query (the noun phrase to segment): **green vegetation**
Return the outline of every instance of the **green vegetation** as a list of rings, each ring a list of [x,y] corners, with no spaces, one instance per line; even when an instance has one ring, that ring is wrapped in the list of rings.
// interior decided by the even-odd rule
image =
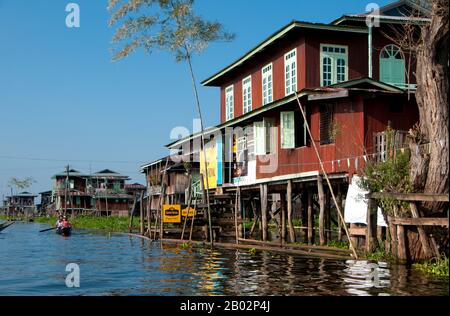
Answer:
[[[129,232],[129,217],[100,217],[84,216],[80,216],[69,220],[74,228],[85,229],[96,229],[111,232]],[[54,226],[56,222],[57,218],[55,217],[39,217],[34,219],[36,223],[42,223]],[[139,218],[133,218],[133,227],[139,227]]]
[[[178,246],[182,249],[188,249],[192,247],[191,243],[187,242],[185,242],[179,245],[181,246]]]
[[[256,248],[252,248],[247,251],[252,255],[255,255],[257,253],[257,249]]]
[[[345,249],[349,249],[349,243],[346,241],[342,241],[330,240],[332,241],[328,241],[327,246],[336,248]]]
[[[371,261],[377,261],[394,262],[395,260],[394,256],[390,253],[388,253],[383,250],[378,250],[370,253],[364,252],[361,257],[361,259],[365,259]]]
[[[449,277],[449,258],[445,255],[444,254],[441,258],[435,259],[421,263],[413,264],[413,268],[421,271],[425,273],[440,277]]]
[[[405,152],[397,151],[393,145],[394,133],[391,129],[386,130],[388,143],[387,147],[388,151],[386,161],[382,162],[377,162],[369,161],[364,170],[362,176],[361,186],[365,189],[371,192],[382,192],[405,193],[410,193],[412,190],[410,183],[409,171],[410,152],[406,151]],[[380,205],[387,214],[392,215],[403,215],[398,212],[408,212],[409,208],[407,203],[391,199],[385,198],[380,200]]]

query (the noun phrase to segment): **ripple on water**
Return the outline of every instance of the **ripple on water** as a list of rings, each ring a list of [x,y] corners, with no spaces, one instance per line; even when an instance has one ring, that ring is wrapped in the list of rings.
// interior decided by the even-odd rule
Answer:
[[[38,233],[46,225],[17,223],[14,226],[0,234],[0,252],[2,256],[2,272],[0,276],[0,295],[160,295],[365,295],[448,295],[448,279],[427,278],[421,273],[404,266],[390,265],[383,262],[378,263],[376,270],[378,279],[375,285],[371,276],[374,270],[372,264],[366,261],[335,261],[259,252],[255,254],[240,250],[180,249],[179,247],[150,242],[119,234],[103,234],[92,231],[75,231],[71,238],[63,238],[53,233]],[[81,286],[78,290],[65,287],[66,265],[72,262],[80,264]]]

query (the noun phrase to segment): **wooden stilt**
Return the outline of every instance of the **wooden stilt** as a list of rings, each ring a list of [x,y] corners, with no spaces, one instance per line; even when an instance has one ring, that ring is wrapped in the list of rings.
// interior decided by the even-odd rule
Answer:
[[[320,175],[317,179],[318,192],[319,204],[319,233],[320,245],[322,246],[326,244],[327,243],[325,231],[325,196],[323,186],[323,180],[321,176]]]
[[[187,216],[185,216],[183,224],[182,232],[181,236],[181,240],[184,240],[184,235],[187,222],[187,220],[189,217],[189,212],[191,207],[192,197],[192,175],[189,171],[188,184],[189,182],[188,193],[188,203],[187,212]]]
[[[332,240],[331,219],[332,221],[331,212],[331,198],[330,191],[328,190],[326,191],[325,214],[325,232],[326,240],[327,242],[331,240]]]
[[[338,226],[338,237],[337,235],[338,241],[342,241],[342,221],[339,216],[337,216]],[[336,197],[338,205],[342,206],[343,202],[342,196],[341,187],[339,184],[338,187],[337,197]]]
[[[313,205],[312,200],[313,202],[313,194],[311,190],[308,190],[308,203],[307,207],[308,227],[308,244],[310,244],[310,245],[314,243],[314,234],[315,236],[314,227],[314,222]]]
[[[406,245],[405,238],[405,234],[404,227],[401,225],[397,225],[397,235],[398,259],[402,261],[406,261],[407,260]]]
[[[367,252],[371,252],[375,249],[377,248],[377,238],[376,234],[377,234],[376,230],[377,226],[377,209],[378,207],[376,201],[373,199],[369,199],[368,204],[367,219],[366,242],[365,249]]]
[[[144,219],[143,202],[143,192],[141,192],[140,199],[140,234],[143,236],[145,233]]]
[[[281,246],[283,246],[286,242],[286,199],[284,193],[283,193],[281,194],[280,195],[280,222],[281,220],[280,227],[281,232],[280,234],[280,238]]]
[[[240,199],[239,195],[240,191],[240,189],[238,186],[236,192],[235,209],[234,217],[235,221],[235,228],[236,244],[239,244],[239,235],[238,222],[238,218]]]
[[[268,237],[268,225],[267,218],[268,206],[267,185],[268,184],[264,184],[260,185],[261,206],[261,213],[262,233],[262,239],[263,241],[267,241]]]
[[[305,189],[302,193],[301,200],[301,219],[302,227],[300,231],[300,237],[302,242],[307,243],[308,241],[307,233],[308,231],[307,226],[308,228],[308,214],[307,209],[308,199],[308,195],[306,190]]]
[[[151,239],[151,222],[152,218],[151,205],[151,201],[150,196],[148,193],[147,200],[147,206],[146,210],[147,214],[147,229],[149,238]]]
[[[295,231],[293,221],[293,217],[292,196],[292,182],[290,179],[287,184],[287,212],[289,231],[289,240],[291,243],[295,243],[296,241]]]
[[[134,199],[133,206],[130,213],[129,228],[129,232],[132,233],[133,225],[132,227],[133,223],[134,211],[136,206],[137,200],[137,196],[135,196]]]

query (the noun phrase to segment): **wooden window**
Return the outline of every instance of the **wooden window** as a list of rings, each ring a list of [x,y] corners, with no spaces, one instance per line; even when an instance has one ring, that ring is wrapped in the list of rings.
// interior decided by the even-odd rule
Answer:
[[[296,49],[295,49],[285,55],[285,95],[287,96],[297,91],[297,60]]]
[[[276,150],[276,135],[274,127],[275,123],[273,118],[264,118],[263,121],[258,122],[254,122],[254,133],[255,155],[263,155],[267,154],[272,153]]]
[[[405,62],[403,54],[401,50],[398,46],[394,45],[389,45],[384,47],[380,55],[380,81],[393,85],[404,87],[405,85]]]
[[[332,129],[333,127],[333,118],[334,106],[330,104],[323,104],[321,105],[320,106],[320,144],[323,145],[330,144],[334,142]]]
[[[273,100],[273,81],[272,64],[269,64],[262,69],[262,87],[263,101],[263,105],[270,104]]]
[[[245,78],[242,83],[243,103],[243,113],[245,114],[251,111],[252,109],[252,85],[251,76]]]
[[[226,88],[225,99],[226,115],[226,119],[227,121],[233,119],[234,117],[234,90],[233,86],[230,86]]]
[[[295,124],[294,111],[290,111],[288,112],[281,112],[280,115],[280,119],[281,141],[281,148],[284,149],[291,149],[295,148]]]
[[[321,63],[321,86],[327,86],[338,83],[348,80],[348,50],[347,46],[331,45],[325,44],[321,44],[321,51],[320,55]]]

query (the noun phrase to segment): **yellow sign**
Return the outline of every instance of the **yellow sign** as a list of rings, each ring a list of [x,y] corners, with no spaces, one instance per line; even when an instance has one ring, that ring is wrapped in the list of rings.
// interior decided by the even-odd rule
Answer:
[[[207,162],[206,164],[208,173],[208,180],[207,178],[208,189],[213,189],[217,188],[217,151],[215,141],[211,141],[205,145],[206,158]],[[205,166],[205,159],[203,151],[201,151],[200,156],[200,173],[206,177]],[[205,187],[206,190],[206,184]]]
[[[163,205],[163,222],[166,223],[181,223],[181,205]]]
[[[197,215],[195,214],[197,214],[195,209],[191,208],[190,207],[189,212],[188,214],[188,209],[186,208],[182,210],[182,216],[184,217],[188,216],[186,217],[193,217]]]

